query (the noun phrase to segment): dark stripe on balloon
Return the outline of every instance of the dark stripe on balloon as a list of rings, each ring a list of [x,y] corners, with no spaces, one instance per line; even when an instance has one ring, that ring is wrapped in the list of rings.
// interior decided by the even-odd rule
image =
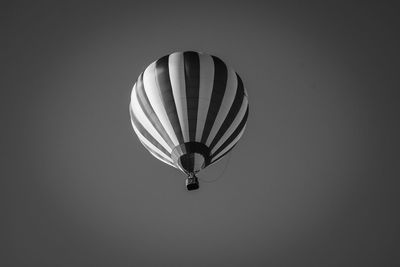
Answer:
[[[175,145],[173,143],[170,137],[164,128],[161,122],[155,113],[155,112],[151,105],[147,96],[144,88],[143,77],[143,72],[139,77],[136,84],[136,94],[139,104],[145,115],[160,135],[165,141],[171,149],[173,149]]]
[[[229,145],[239,134],[246,124],[249,110],[249,107],[247,107],[246,112],[242,120],[238,126],[235,130],[229,137],[211,156],[211,158],[219,153]]]
[[[198,53],[194,52],[183,52],[184,60],[184,71],[185,75],[186,95],[187,107],[189,135],[189,141],[195,141],[196,135],[197,117],[198,111],[199,93],[200,71],[200,64],[199,57]]]
[[[211,163],[209,164],[213,164],[214,163],[223,157],[231,151],[236,145],[235,143],[229,150],[225,152],[221,155],[216,158],[212,159]]]
[[[232,124],[236,117],[242,105],[244,98],[244,89],[242,81],[240,77],[236,74],[238,82],[238,84],[234,100],[230,109],[225,119],[213,140],[212,141],[209,147],[212,150],[214,146],[215,146]]]
[[[225,92],[227,81],[227,67],[223,61],[216,57],[212,56],[214,63],[214,80],[212,93],[208,111],[205,123],[201,140],[202,143],[206,143],[207,140],[220,108]]]
[[[170,153],[153,137],[143,126],[138,120],[132,110],[131,108],[130,111],[130,112],[132,120],[134,124],[142,136],[146,139],[152,144],[165,154],[169,156],[170,156]]]
[[[172,87],[169,74],[169,68],[168,63],[169,55],[163,57],[156,61],[155,71],[156,79],[162,99],[164,107],[166,111],[169,120],[173,128],[175,134],[178,140],[178,143],[184,143],[184,141],[181,128],[173,94]]]

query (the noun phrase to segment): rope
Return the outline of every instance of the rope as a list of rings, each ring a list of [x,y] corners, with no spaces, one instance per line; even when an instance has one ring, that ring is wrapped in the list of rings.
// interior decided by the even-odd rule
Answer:
[[[204,179],[199,177],[198,179],[203,182],[207,183],[211,183],[215,182],[221,178],[225,172],[230,161],[232,154],[233,153],[228,153],[229,155],[225,163],[225,165],[222,171],[216,178],[209,180],[204,180]]]

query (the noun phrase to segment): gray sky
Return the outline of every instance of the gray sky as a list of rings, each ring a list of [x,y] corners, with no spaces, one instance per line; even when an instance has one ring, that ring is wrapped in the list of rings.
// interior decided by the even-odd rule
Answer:
[[[6,2],[1,9],[1,107],[2,131],[1,204],[2,225],[0,266],[390,266],[399,265],[399,140],[399,28],[398,9],[393,5],[311,2],[238,3],[190,2],[148,2],[139,4],[134,1],[99,3]],[[187,192],[184,185],[185,175],[155,159],[141,146],[131,127],[128,109],[131,88],[137,77],[149,63],[166,54],[182,50],[203,51],[220,57],[240,74],[249,93],[250,113],[246,132],[233,152],[224,175],[214,183],[200,183],[200,190]],[[221,173],[227,160],[200,173],[200,178],[212,180]]]

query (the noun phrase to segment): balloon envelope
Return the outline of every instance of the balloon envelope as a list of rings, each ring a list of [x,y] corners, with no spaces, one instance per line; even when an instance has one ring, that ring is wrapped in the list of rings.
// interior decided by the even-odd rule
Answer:
[[[177,52],[163,57],[150,64],[138,78],[132,89],[130,106],[129,106],[132,125],[136,134],[143,145],[152,155],[163,162],[181,170],[186,173],[195,173],[217,161],[232,150],[243,134],[247,120],[249,107],[247,93],[238,74],[217,57],[202,53],[188,51],[186,52]]]

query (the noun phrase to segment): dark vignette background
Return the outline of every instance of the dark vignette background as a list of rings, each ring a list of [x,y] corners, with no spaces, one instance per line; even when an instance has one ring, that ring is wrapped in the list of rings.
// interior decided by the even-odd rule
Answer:
[[[148,1],[105,2],[3,1],[0,8],[1,20],[1,205],[0,266],[400,266],[399,165],[399,31],[398,5],[379,2],[369,3],[285,1],[268,2],[232,1],[224,3],[215,1],[152,2]],[[152,61],[164,55],[179,50],[198,50],[220,56],[242,76],[249,93],[251,111],[247,131],[233,154],[223,178],[214,183],[202,183],[199,192],[185,192],[183,175],[152,158],[139,143],[130,126],[128,107],[131,87],[140,72]],[[226,160],[204,172],[202,178],[211,179],[221,173]]]

